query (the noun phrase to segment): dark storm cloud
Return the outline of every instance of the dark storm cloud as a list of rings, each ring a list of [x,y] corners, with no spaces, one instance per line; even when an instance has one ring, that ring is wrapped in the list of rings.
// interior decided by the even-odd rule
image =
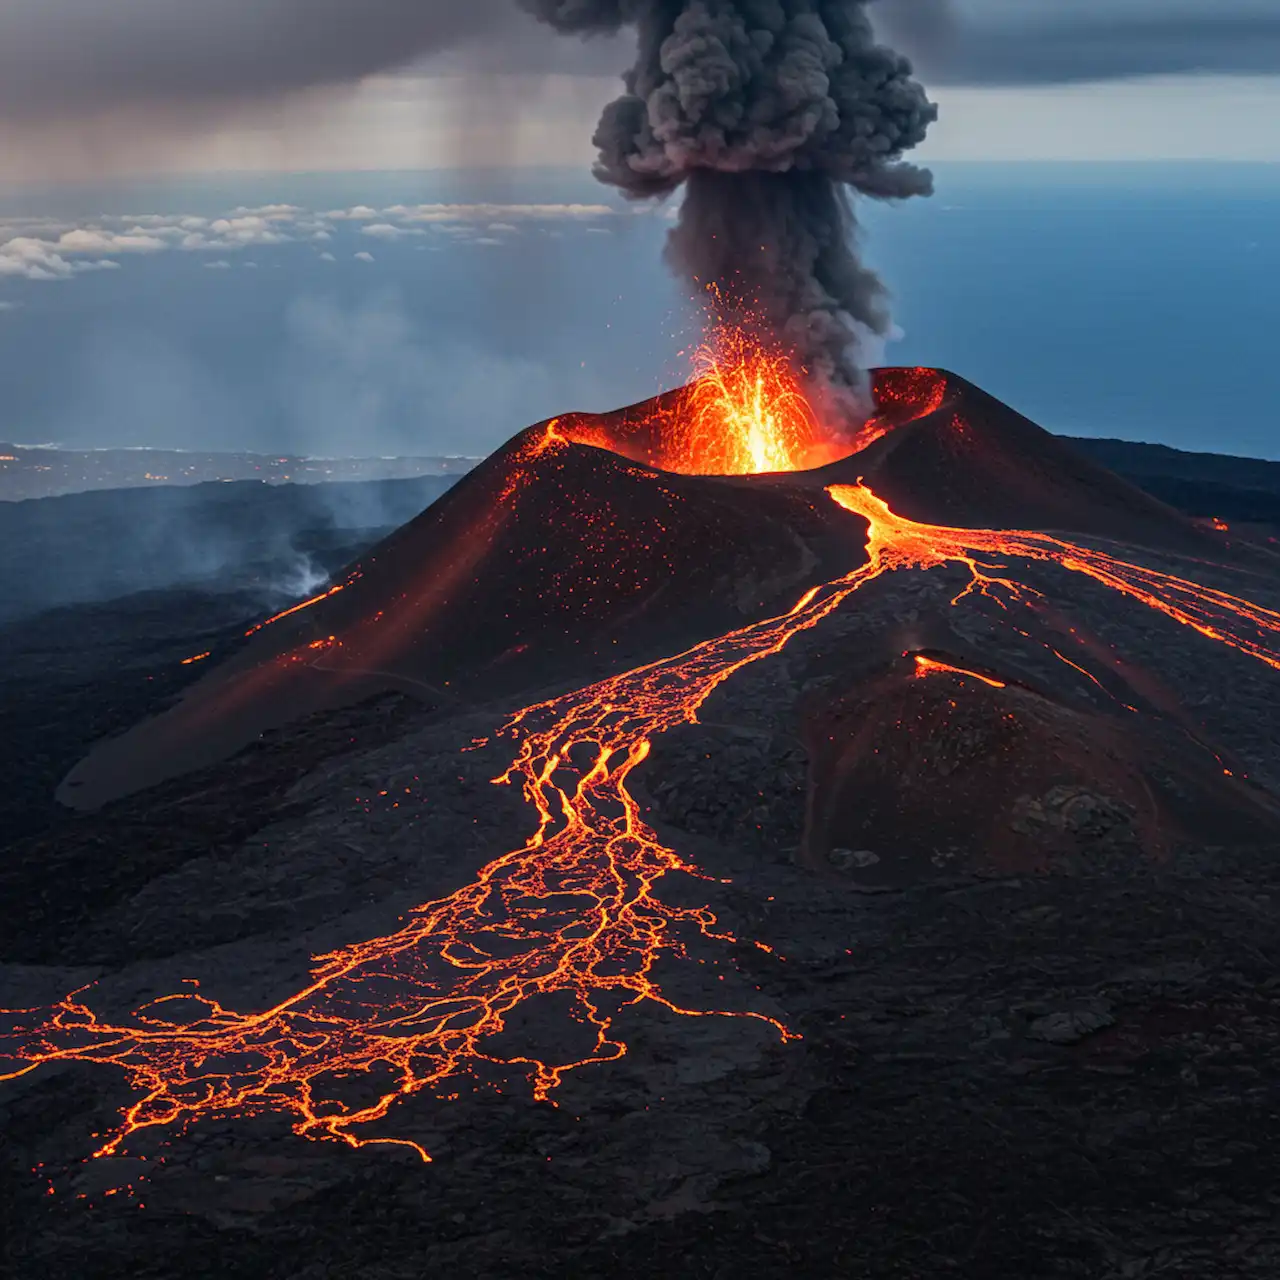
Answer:
[[[879,0],[876,15],[879,28],[913,57],[927,83],[1010,86],[1094,81],[1178,73],[1269,74],[1280,72],[1280,4],[1275,0],[1110,0],[1106,5],[1087,0],[1038,5],[1006,0]]]
[[[192,104],[260,97],[351,80],[445,52],[460,70],[609,72],[626,57],[614,39],[557,42],[522,15],[512,0],[0,0],[0,119],[74,118],[86,113],[155,102]],[[914,58],[926,79],[939,83],[1024,84],[1194,71],[1261,73],[1280,71],[1280,2],[1274,0],[874,0],[872,11],[884,35]],[[641,0],[520,0],[520,5],[557,29],[592,37],[638,23],[642,42],[655,23],[682,10],[679,1],[648,5]],[[763,17],[778,5],[772,0],[757,0],[741,9]]]
[[[266,97],[329,84],[348,82],[442,51],[475,52],[478,62],[531,70],[548,70],[558,57],[567,66],[576,51],[542,33],[507,0],[0,0],[0,116],[11,121],[79,117],[95,111],[153,103],[196,104]]]
[[[847,190],[882,199],[929,193],[930,175],[901,160],[923,137],[935,113],[905,59],[878,42],[862,0],[358,0],[0,0],[0,118],[10,123],[56,121],[80,130],[120,112],[146,136],[168,132],[219,105],[345,82],[447,53],[455,69],[547,69],[550,32],[582,38],[557,42],[580,69],[597,69],[602,42],[621,36],[636,53],[621,96],[607,108],[597,130],[597,176],[633,197],[660,196],[686,186],[679,220],[667,250],[670,262],[697,286],[713,285],[736,317],[753,308],[773,336],[784,335],[803,365],[827,385],[857,393],[864,387],[859,341],[889,328],[883,289],[853,255],[853,218]],[[494,76],[480,83],[515,120],[524,106]]]

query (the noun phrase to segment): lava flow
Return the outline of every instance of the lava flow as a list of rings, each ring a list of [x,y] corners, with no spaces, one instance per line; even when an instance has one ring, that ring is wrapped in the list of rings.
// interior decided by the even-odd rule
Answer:
[[[325,590],[258,623],[245,632],[246,637],[252,636],[263,629],[273,624],[309,608],[341,592],[361,575],[358,569],[349,574],[345,580],[329,587]]]
[[[1039,593],[1000,574],[1007,568],[981,563],[979,555],[1048,561],[1091,578],[1211,638],[1280,670],[1280,650],[1273,646],[1280,635],[1280,613],[1171,574],[1122,560],[1101,551],[1035,531],[974,530],[918,523],[893,513],[885,502],[864,485],[834,485],[827,490],[838,504],[869,521],[868,551],[872,563],[882,563],[886,569],[909,568],[927,570],[953,561],[966,565],[972,578],[952,603],[976,592],[1002,603],[1001,595],[1023,601]],[[1255,634],[1241,637],[1225,629],[1229,623],[1244,622]]]
[[[487,1071],[515,1071],[529,1078],[535,1098],[547,1099],[566,1071],[619,1058],[627,1049],[615,1021],[623,1008],[645,1002],[685,1015],[706,1016],[723,1011],[680,1007],[663,993],[654,969],[663,954],[681,955],[690,936],[730,940],[709,908],[676,908],[657,895],[658,882],[673,871],[699,875],[644,822],[627,783],[659,734],[694,719],[709,694],[743,667],[780,651],[796,634],[819,623],[858,590],[888,572],[962,564],[970,576],[953,605],[974,594],[1033,602],[1038,593],[1013,580],[993,556],[1048,561],[1090,578],[1280,670],[1280,614],[1231,595],[1047,535],[931,526],[900,517],[864,485],[836,485],[829,497],[867,522],[865,562],[848,575],[807,591],[791,610],[517,713],[502,731],[520,744],[512,762],[495,782],[520,785],[539,818],[531,838],[483,868],[468,886],[416,908],[400,931],[322,956],[308,985],[262,1013],[241,1014],[194,990],[154,1001],[121,1022],[99,1017],[78,991],[47,1010],[9,1011],[0,1044],[14,1067],[0,1078],[11,1079],[53,1062],[80,1061],[115,1065],[140,1095],[95,1154],[112,1155],[133,1134],[217,1115],[286,1111],[299,1135],[348,1143],[399,1142],[430,1158],[413,1140],[365,1136],[360,1127],[385,1118],[397,1099],[428,1089],[446,1097]],[[533,1000],[552,995],[566,997],[590,1036],[586,1051],[554,1057],[500,1050],[498,1038]],[[351,1078],[363,1079],[371,1097],[360,1105],[343,1100]],[[785,1039],[786,1028],[761,1013],[733,1013],[770,1022]],[[1240,635],[1227,628],[1243,623],[1252,634]]]
[[[1007,687],[1007,683],[966,668],[960,667],[944,661],[933,659],[922,653],[913,655],[917,677],[924,678],[932,674],[943,674],[956,675],[977,680],[993,688],[1002,689]]]

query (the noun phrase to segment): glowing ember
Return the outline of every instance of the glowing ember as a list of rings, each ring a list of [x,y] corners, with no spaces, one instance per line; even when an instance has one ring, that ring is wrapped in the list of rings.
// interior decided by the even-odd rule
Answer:
[[[122,1069],[139,1096],[95,1154],[115,1154],[129,1136],[214,1116],[286,1112],[300,1135],[349,1143],[400,1142],[429,1157],[411,1140],[368,1136],[363,1126],[384,1119],[399,1098],[426,1090],[448,1097],[487,1072],[524,1074],[537,1098],[547,1099],[567,1071],[620,1058],[628,1050],[615,1021],[623,1009],[644,1002],[692,1017],[719,1011],[678,1007],[662,992],[654,968],[664,955],[680,956],[690,935],[728,940],[710,909],[673,907],[657,896],[659,881],[673,871],[699,874],[645,824],[627,783],[657,735],[693,719],[709,695],[744,666],[781,651],[796,633],[813,627],[862,587],[891,571],[964,565],[970,580],[952,604],[976,595],[1034,603],[1039,594],[1015,581],[991,557],[1043,560],[1081,574],[1280,670],[1280,615],[1234,596],[1041,533],[940,528],[898,517],[870,490],[859,484],[828,489],[835,502],[868,521],[865,563],[845,576],[808,591],[786,615],[760,621],[670,657],[519,712],[502,730],[519,743],[511,764],[495,782],[520,785],[539,818],[527,841],[487,865],[472,882],[444,898],[416,907],[401,930],[320,957],[310,983],[262,1013],[239,1013],[195,991],[166,996],[119,1022],[100,1017],[77,991],[49,1009],[5,1012],[0,1053],[14,1065],[1,1079],[12,1079],[55,1061],[106,1063]],[[567,997],[592,1041],[586,1050],[553,1058],[502,1050],[498,1038],[521,1007],[546,994]],[[998,684],[986,677],[917,658],[918,670],[943,669]],[[347,1103],[353,1080],[367,1091],[363,1104]],[[790,1033],[760,1013],[736,1014],[770,1022],[785,1039]]]
[[[877,382],[878,409],[854,434],[845,451],[846,456],[860,452],[890,432],[905,416],[916,419],[925,417],[941,408],[946,401],[947,383],[945,376],[932,369],[905,368],[883,372]]]

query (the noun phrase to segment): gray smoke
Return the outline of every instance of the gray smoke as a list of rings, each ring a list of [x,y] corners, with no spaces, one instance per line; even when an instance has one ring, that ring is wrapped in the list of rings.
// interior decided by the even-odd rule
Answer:
[[[884,335],[890,326],[885,291],[877,277],[856,258],[851,192],[883,200],[930,194],[931,176],[900,157],[921,141],[936,114],[905,58],[876,42],[865,0],[518,0],[522,7],[562,32],[592,34],[634,25],[638,35],[637,61],[624,78],[626,92],[606,108],[594,138],[599,150],[596,176],[634,198],[664,196],[684,184],[684,199],[668,247],[669,262],[696,285],[716,288],[724,319],[750,321],[787,343],[806,372],[852,408],[861,401],[866,379],[859,351],[868,335]]]

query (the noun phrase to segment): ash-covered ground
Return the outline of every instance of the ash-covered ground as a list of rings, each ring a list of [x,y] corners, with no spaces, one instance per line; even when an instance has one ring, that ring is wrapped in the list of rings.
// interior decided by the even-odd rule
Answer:
[[[420,1094],[397,1105],[386,1131],[420,1141],[435,1158],[302,1141],[280,1117],[226,1118],[132,1145],[121,1159],[83,1162],[132,1095],[116,1068],[79,1065],[39,1071],[0,1089],[2,1262],[13,1277],[413,1278],[439,1272],[470,1276],[748,1276],[1269,1277],[1280,1273],[1277,1073],[1280,1069],[1280,849],[1264,818],[1280,778],[1280,673],[1053,566],[1035,566],[1024,575],[1107,649],[1117,671],[1143,671],[1149,771],[1162,814],[1179,814],[1161,842],[1144,836],[1141,799],[1110,760],[1129,713],[982,599],[949,606],[964,576],[948,569],[876,580],[838,613],[719,689],[693,725],[660,738],[632,788],[660,834],[710,878],[670,876],[659,887],[667,900],[710,905],[742,945],[693,939],[688,960],[664,962],[659,976],[676,1003],[770,1014],[803,1037],[784,1044],[769,1024],[740,1018],[688,1018],[643,1005],[622,1020],[626,1058],[568,1074],[552,1105],[534,1103],[523,1080],[449,1101]],[[55,614],[4,635],[8,844],[0,862],[0,1008],[50,1001],[91,980],[94,1006],[123,1013],[194,978],[233,1009],[266,1008],[304,983],[311,956],[388,932],[411,906],[454,890],[534,826],[520,795],[490,782],[511,760],[509,740],[462,752],[504,722],[511,701],[428,704],[392,693],[273,731],[229,761],[83,816],[55,811],[50,789],[93,739],[131,724],[193,677],[181,656],[234,643],[257,614],[250,596],[170,593]],[[984,839],[966,843],[963,827],[906,853],[883,834],[914,829],[900,809],[832,807],[824,840],[805,840],[817,722],[843,698],[870,714],[881,706],[857,681],[887,634],[1004,677],[1003,691],[944,673],[911,685],[925,734],[912,760],[918,805],[944,791],[997,818]],[[1036,726],[1035,749],[1058,763],[1049,782],[1002,765],[991,717],[1012,707]],[[1197,566],[1199,579],[1280,608],[1280,577],[1262,552],[1235,571]],[[555,1040],[574,1030],[554,1009],[533,1011],[521,1033]],[[1203,763],[1206,775],[1230,768],[1239,792],[1188,791],[1184,778]],[[1187,562],[1145,554],[1146,563],[1187,573]]]

